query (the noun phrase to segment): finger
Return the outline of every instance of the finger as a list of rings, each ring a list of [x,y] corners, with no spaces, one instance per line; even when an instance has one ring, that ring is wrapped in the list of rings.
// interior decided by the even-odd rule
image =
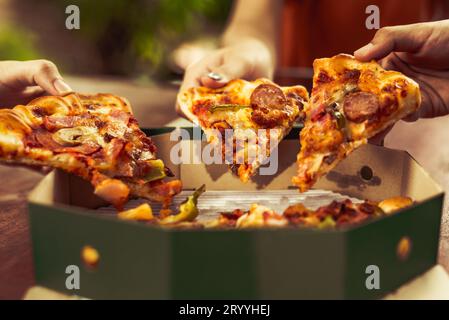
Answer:
[[[202,85],[213,88],[218,88],[223,86],[231,80],[235,79],[244,78],[251,73],[251,67],[243,60],[240,59],[227,62],[219,66],[214,68],[210,68],[210,72],[208,74],[201,77],[201,81]]]
[[[386,136],[392,129],[394,125],[391,125],[391,126],[376,135],[368,140],[369,143],[372,144],[382,146],[384,145],[384,141]]]
[[[361,61],[369,61],[375,59],[375,60],[383,58],[392,52],[404,52],[413,53],[418,52],[428,38],[431,30],[426,28],[422,28],[417,24],[409,25],[389,27],[384,27],[377,31],[372,41],[363,47],[355,51],[354,54],[355,58]]]
[[[203,59],[188,66],[186,70],[182,84],[180,90],[183,91],[187,89],[192,87],[196,87],[202,85],[201,81],[201,77],[209,73],[211,68],[217,67],[222,61],[222,57],[221,53],[215,53]]]
[[[190,44],[184,44],[175,50],[172,54],[172,63],[176,69],[182,70],[182,71],[186,70],[188,66],[192,64],[197,62],[206,57],[210,50],[202,47],[198,45]]]
[[[67,93],[73,91],[63,80],[55,64],[47,60],[31,60],[22,62],[18,61],[7,61],[6,64],[2,64],[4,83],[9,86],[14,87],[17,89],[32,86],[39,86],[49,94],[56,95]]]
[[[420,119],[421,117],[420,118],[420,113],[418,112],[414,112],[416,113],[413,113],[402,119],[405,121],[408,122],[414,122]]]

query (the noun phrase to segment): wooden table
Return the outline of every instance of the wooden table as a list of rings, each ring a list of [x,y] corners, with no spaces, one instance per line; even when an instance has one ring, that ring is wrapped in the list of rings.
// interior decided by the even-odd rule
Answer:
[[[26,290],[34,284],[32,258],[25,196],[42,177],[42,173],[23,168],[15,168],[0,166],[0,229],[0,299],[17,299],[22,298]],[[422,121],[412,124],[399,123],[386,139],[386,146],[409,151],[444,188],[449,194],[449,146],[447,142],[449,122],[449,117]],[[142,126],[161,126],[176,118],[174,107],[176,92],[176,87],[152,84],[144,85],[109,78],[89,79],[74,77],[67,77],[68,81],[75,90],[83,92],[112,92],[128,97]],[[444,209],[439,261],[449,272],[449,213],[447,203]]]

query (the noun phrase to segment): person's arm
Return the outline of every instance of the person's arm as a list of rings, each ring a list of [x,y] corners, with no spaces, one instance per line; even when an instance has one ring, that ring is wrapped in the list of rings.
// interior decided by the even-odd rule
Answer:
[[[280,3],[276,0],[237,0],[229,24],[222,38],[221,48],[213,51],[205,57],[187,67],[181,91],[190,87],[199,86],[220,87],[232,79],[239,78],[252,79],[260,77],[272,77],[275,65],[277,23]]]
[[[406,120],[415,120],[421,117],[427,118],[441,116],[449,114],[449,20],[382,28],[378,31],[370,43],[354,52],[355,57],[360,61],[379,60],[384,68],[397,70],[412,78],[418,82],[422,95],[422,106],[417,114]]]
[[[65,83],[56,66],[51,62],[47,60],[32,60],[30,61],[0,61],[0,107],[11,107],[17,104],[29,102],[33,98],[44,94],[59,95],[71,91],[71,88]]]
[[[249,42],[253,41],[258,42],[266,48],[269,52],[273,69],[276,62],[277,37],[280,9],[281,2],[276,0],[237,0],[235,4],[234,13],[231,17],[230,22],[222,38],[222,46],[225,47],[241,44],[243,42]]]

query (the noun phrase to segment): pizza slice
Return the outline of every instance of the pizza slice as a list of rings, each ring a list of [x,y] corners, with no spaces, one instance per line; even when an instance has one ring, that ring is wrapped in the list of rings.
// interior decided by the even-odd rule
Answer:
[[[251,82],[238,79],[231,81],[223,87],[218,89],[212,89],[204,87],[191,88],[178,94],[178,105],[187,118],[203,129],[209,142],[221,148],[222,160],[231,166],[232,171],[238,175],[242,182],[247,182],[265,160],[270,156],[271,152],[291,129],[295,121],[303,121],[303,108],[308,102],[308,94],[305,88],[301,86],[287,87],[281,87],[266,79],[259,79]]]
[[[409,78],[398,72],[384,70],[375,61],[364,63],[360,62],[350,55],[341,54],[330,58],[318,59],[314,61],[314,70],[313,87],[310,104],[305,109],[306,117],[305,124],[300,134],[300,141],[301,149],[297,157],[298,174],[291,181],[303,192],[311,188],[318,178],[326,174],[355,149],[366,143],[368,139],[383,131],[402,118],[417,111],[421,102],[420,90],[418,84]]]
[[[142,197],[168,204],[173,196],[180,192],[182,186],[179,180],[163,182],[163,178],[172,175],[162,161],[156,157],[156,148],[151,139],[142,132],[131,112],[130,104],[123,98],[108,94],[86,95],[71,93],[64,96],[49,96],[38,98],[25,105],[19,105],[11,109],[0,109],[0,161],[19,164],[47,166],[64,170],[88,180],[95,188],[95,193],[120,209],[129,197]]]
[[[222,213],[216,218],[205,224],[205,228],[219,228],[228,229],[235,228],[239,229],[252,228],[263,228],[261,227],[274,228],[285,227],[289,224],[289,220],[284,216],[265,206],[255,203],[250,206],[249,210],[245,211],[238,209],[228,213]]]

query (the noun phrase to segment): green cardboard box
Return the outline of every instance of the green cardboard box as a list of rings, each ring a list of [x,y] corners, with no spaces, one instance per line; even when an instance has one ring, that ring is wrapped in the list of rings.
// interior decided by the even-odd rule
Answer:
[[[99,299],[133,298],[144,299],[305,299],[379,298],[436,265],[441,215],[444,194],[440,188],[408,153],[367,144],[358,150],[319,182],[315,188],[330,190],[361,199],[367,198],[376,201],[399,195],[412,197],[417,203],[395,214],[354,227],[340,230],[269,229],[247,230],[174,230],[119,220],[114,217],[94,213],[94,209],[105,204],[93,194],[89,183],[59,171],[53,171],[35,188],[29,198],[29,208],[36,278],[37,284],[66,293]],[[209,190],[253,190],[261,188],[275,190],[291,188],[290,181],[296,170],[295,161],[299,146],[296,129],[279,146],[279,173],[274,176],[260,176],[245,185],[227,171],[225,165],[183,164],[176,165],[170,162],[170,152],[177,141],[170,140],[171,128],[149,131],[158,147],[158,154],[182,181],[185,189],[193,189],[204,183]],[[98,250],[100,258],[96,268],[85,266],[81,258],[81,250],[86,244]],[[80,271],[80,289],[70,290],[66,286],[67,275],[66,268],[70,265],[78,266]],[[188,139],[180,142],[193,151],[203,142]],[[379,281],[379,288],[367,286],[374,269]]]

